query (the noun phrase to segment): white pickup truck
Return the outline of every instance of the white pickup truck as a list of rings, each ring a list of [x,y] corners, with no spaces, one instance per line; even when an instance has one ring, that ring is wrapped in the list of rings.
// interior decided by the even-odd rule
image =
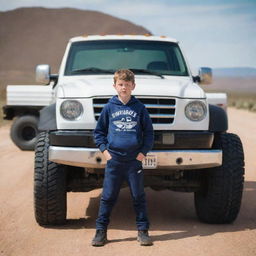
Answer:
[[[105,36],[89,36],[72,38],[67,46],[58,75],[51,75],[49,65],[38,65],[36,72],[37,81],[48,84],[42,91],[51,96],[45,101],[45,106],[40,112],[38,128],[39,132],[35,150],[34,201],[36,221],[41,225],[63,224],[66,220],[66,194],[70,191],[87,191],[102,187],[106,162],[101,152],[96,148],[93,138],[93,132],[102,108],[115,93],[113,86],[113,72],[121,68],[131,69],[136,75],[136,87],[133,94],[146,105],[153,123],[155,137],[153,149],[148,154],[143,163],[145,185],[156,190],[168,189],[178,191],[194,192],[195,198],[195,209],[200,220],[209,223],[229,223],[235,220],[239,212],[242,196],[244,176],[244,158],[242,145],[238,135],[227,133],[228,125],[226,108],[226,95],[216,94],[206,94],[198,84],[211,83],[211,68],[200,68],[198,76],[193,77],[177,40],[165,37],[125,35],[107,35]],[[9,87],[8,94],[15,88]],[[215,105],[209,104],[213,100]],[[167,204],[169,199],[165,198]]]
[[[10,136],[14,144],[22,150],[34,150],[36,142],[36,136],[38,135],[38,131],[39,111],[44,107],[49,105],[55,101],[55,93],[54,82],[50,82],[49,86],[35,85],[8,85],[6,98],[8,103],[3,107],[4,119],[9,120],[14,120],[11,127]],[[227,97],[226,93],[207,93],[205,94],[208,104],[219,106],[226,110],[227,106]]]

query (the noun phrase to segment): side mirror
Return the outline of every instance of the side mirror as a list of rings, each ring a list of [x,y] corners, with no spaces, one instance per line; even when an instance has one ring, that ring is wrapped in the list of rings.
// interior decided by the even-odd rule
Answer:
[[[36,81],[40,83],[47,84],[51,83],[50,82],[50,66],[47,64],[43,64],[41,65],[37,65],[36,68]]]
[[[212,82],[212,69],[207,67],[201,67],[200,69],[199,67],[199,72],[200,84],[211,84]]]

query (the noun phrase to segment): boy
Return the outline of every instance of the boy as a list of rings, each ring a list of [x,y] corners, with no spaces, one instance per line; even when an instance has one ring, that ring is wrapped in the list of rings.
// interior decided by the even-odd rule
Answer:
[[[152,148],[153,142],[153,129],[151,120],[145,106],[133,96],[131,94],[135,87],[135,80],[133,72],[129,70],[117,70],[114,75],[114,87],[118,95],[111,98],[108,103],[103,108],[94,133],[95,143],[103,154],[107,161],[103,186],[103,190],[101,198],[98,217],[96,221],[96,234],[92,241],[92,246],[103,246],[107,241],[107,229],[109,222],[110,213],[117,199],[123,180],[126,180],[130,189],[136,214],[136,221],[138,232],[138,240],[141,245],[152,245],[152,241],[148,235],[149,223],[147,215],[146,204],[143,180],[142,161],[148,151]]]

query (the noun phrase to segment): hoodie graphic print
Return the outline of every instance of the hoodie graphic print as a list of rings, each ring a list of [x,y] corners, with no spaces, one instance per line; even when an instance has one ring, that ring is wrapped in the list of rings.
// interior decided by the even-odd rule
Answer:
[[[113,159],[127,161],[134,160],[140,152],[146,155],[148,151],[152,148],[154,139],[153,132],[152,122],[149,116],[148,112],[143,104],[133,96],[128,103],[124,105],[118,98],[118,97],[114,95],[104,107],[99,118],[94,134],[95,142],[97,146],[102,152],[107,149],[111,155]]]

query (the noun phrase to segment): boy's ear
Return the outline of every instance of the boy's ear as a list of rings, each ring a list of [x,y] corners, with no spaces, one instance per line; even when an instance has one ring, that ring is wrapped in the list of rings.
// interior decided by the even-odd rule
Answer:
[[[136,86],[136,84],[134,82],[133,85],[132,90],[134,90]]]

